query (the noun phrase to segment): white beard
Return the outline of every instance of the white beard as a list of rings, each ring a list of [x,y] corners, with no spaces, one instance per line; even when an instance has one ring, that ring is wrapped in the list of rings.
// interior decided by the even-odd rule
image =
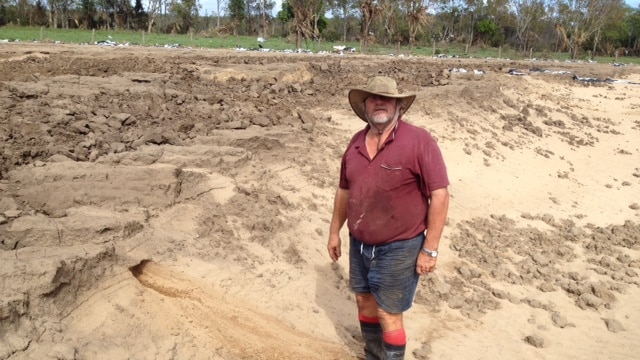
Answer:
[[[371,117],[371,122],[375,124],[384,124],[393,120],[393,116],[391,116],[387,113],[377,113],[377,114]]]
[[[372,124],[382,125],[385,124],[389,124],[393,122],[399,116],[400,110],[401,109],[397,108],[396,109],[395,113],[391,114],[387,112],[383,113],[379,113],[376,111],[373,116],[368,116],[369,119]]]

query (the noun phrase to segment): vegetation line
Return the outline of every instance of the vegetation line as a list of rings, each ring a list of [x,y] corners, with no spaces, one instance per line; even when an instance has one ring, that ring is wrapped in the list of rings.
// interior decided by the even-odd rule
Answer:
[[[237,48],[261,50],[278,50],[339,51],[344,47],[354,48],[359,53],[404,55],[490,57],[520,59],[591,60],[629,63],[640,57],[640,6],[634,10],[622,0],[505,0],[501,1],[451,0],[282,0],[281,10],[275,9],[276,2],[272,0],[207,0],[217,8],[211,13],[202,10],[201,0],[113,0],[106,2],[99,0],[68,1],[64,0],[32,1],[0,0],[0,41],[42,41],[91,44],[104,43],[215,48]]]

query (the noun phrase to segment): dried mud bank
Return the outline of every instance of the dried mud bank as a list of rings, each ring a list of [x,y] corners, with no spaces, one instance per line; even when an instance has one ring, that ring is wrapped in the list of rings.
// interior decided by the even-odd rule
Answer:
[[[559,345],[550,334],[572,328],[588,333],[591,325],[614,335],[612,346],[624,344],[639,333],[635,315],[620,308],[640,287],[640,227],[639,223],[640,151],[634,141],[640,134],[640,105],[634,85],[578,84],[570,76],[536,75],[525,78],[508,75],[509,69],[529,67],[531,63],[496,60],[440,59],[235,53],[230,51],[145,49],[3,44],[0,48],[0,278],[0,359],[214,358],[219,359],[351,359],[361,352],[344,265],[329,265],[324,246],[341,153],[352,132],[362,125],[351,116],[345,97],[347,89],[362,85],[370,74],[383,74],[396,78],[405,90],[419,93],[410,119],[430,129],[441,144],[451,171],[453,202],[443,246],[448,257],[435,275],[423,278],[416,298],[416,311],[453,316],[477,325],[513,306],[531,321],[515,335],[526,358],[550,358]],[[618,68],[605,64],[541,64],[592,78],[625,78],[640,73],[636,67]],[[594,179],[585,159],[607,152],[611,177]],[[411,356],[423,360],[438,353],[432,337],[418,335]],[[622,118],[597,111],[600,103],[618,103]],[[479,69],[484,75],[452,73],[451,68]],[[576,87],[588,89],[588,96],[579,97],[571,92]],[[428,323],[417,334],[434,332]],[[533,185],[522,182],[531,177],[541,178]],[[525,206],[519,196],[532,194]],[[628,351],[640,349],[636,341]]]

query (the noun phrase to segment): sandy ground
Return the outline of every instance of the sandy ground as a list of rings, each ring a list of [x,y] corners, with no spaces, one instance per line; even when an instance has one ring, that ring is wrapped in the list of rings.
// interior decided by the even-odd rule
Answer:
[[[438,139],[450,172],[452,201],[437,271],[421,279],[413,308],[406,313],[408,359],[638,359],[640,339],[640,67],[556,62],[521,62],[491,59],[440,59],[243,52],[188,49],[153,49],[8,43],[0,46],[0,359],[352,359],[363,358],[353,294],[348,290],[346,257],[332,264],[325,249],[341,154],[352,134],[364,125],[351,112],[345,96],[349,88],[361,86],[371,74],[394,76],[403,89],[419,95],[405,119],[428,129]]]

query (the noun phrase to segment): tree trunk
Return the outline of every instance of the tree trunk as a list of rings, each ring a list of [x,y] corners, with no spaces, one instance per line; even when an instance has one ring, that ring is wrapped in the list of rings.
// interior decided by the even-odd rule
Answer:
[[[217,4],[216,17],[216,29],[219,29],[220,27],[220,0],[219,0],[215,3]]]
[[[150,33],[155,20],[155,14],[152,14],[154,15],[149,17],[149,18],[147,30],[147,33]]]
[[[593,60],[593,58],[595,55],[597,47],[597,44],[599,40],[600,34],[600,29],[598,29],[594,37],[594,42],[591,56],[591,60]]]
[[[347,22],[346,15],[343,21],[343,42],[346,42],[347,32]]]

